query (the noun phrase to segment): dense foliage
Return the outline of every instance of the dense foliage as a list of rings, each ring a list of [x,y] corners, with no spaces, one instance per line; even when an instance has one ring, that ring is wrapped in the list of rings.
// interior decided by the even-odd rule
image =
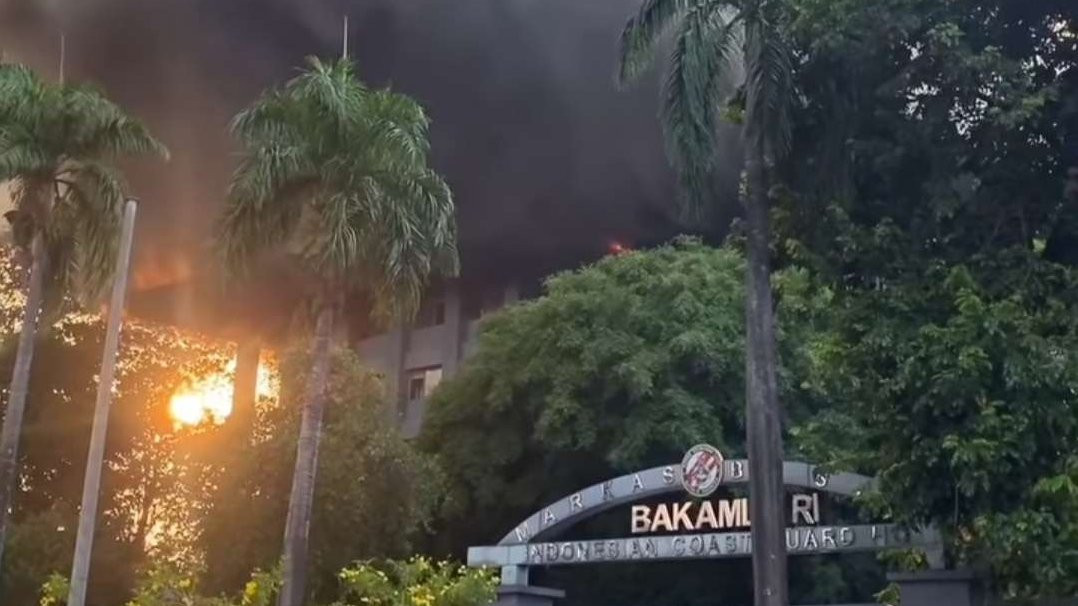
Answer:
[[[320,450],[315,506],[311,528],[312,562],[310,578],[314,595],[328,600],[336,586],[336,572],[357,558],[402,556],[408,553],[417,532],[424,528],[433,513],[440,484],[438,473],[405,442],[391,423],[378,377],[361,366],[355,352],[341,349],[334,352],[329,386],[325,432]],[[201,544],[206,558],[205,586],[214,591],[234,591],[255,567],[272,568],[278,561],[292,468],[300,414],[299,407],[309,355],[294,351],[281,361],[282,385],[279,405],[263,409],[254,443],[230,451],[218,488],[202,522]]]
[[[208,495],[214,467],[200,456],[209,446],[207,433],[199,429],[178,430],[168,413],[168,399],[174,389],[191,377],[223,371],[229,356],[228,349],[169,328],[133,322],[126,326],[119,360],[117,390],[106,448],[107,471],[103,479],[101,517],[95,548],[95,572],[91,596],[106,603],[124,600],[138,566],[150,555],[183,560],[191,557],[193,519],[198,517],[197,503]],[[0,575],[5,599],[17,603],[30,603],[44,579],[52,572],[67,572],[70,565],[96,386],[96,373],[105,326],[99,318],[69,314],[53,325],[39,339],[37,357],[41,361],[32,374],[20,455],[21,481],[14,502],[13,527],[8,539],[8,558]],[[0,373],[10,373],[14,359],[13,348],[0,348]],[[170,534],[172,541],[154,544],[147,539],[152,532]]]
[[[522,513],[574,488],[615,473],[678,458],[686,445],[706,440],[732,453],[744,452],[742,262],[738,254],[686,239],[654,250],[609,257],[581,271],[561,273],[547,281],[547,295],[514,306],[487,319],[482,326],[477,351],[457,376],[443,383],[432,399],[420,443],[439,457],[451,478],[448,507],[455,513],[450,526],[463,532],[472,518],[488,530],[509,528]],[[793,345],[814,329],[811,310],[817,307],[799,273],[791,272],[779,280],[785,322],[782,335],[790,368],[800,361]],[[791,405],[793,416],[805,412]]]
[[[797,78],[805,100],[797,115],[795,149],[776,194],[779,201],[777,249],[789,261],[811,269],[812,281],[834,291],[834,332],[812,345],[811,396],[830,404],[819,418],[798,430],[799,443],[817,457],[882,476],[877,505],[909,523],[935,521],[948,533],[951,563],[987,566],[1004,595],[1070,594],[1077,590],[1073,510],[1078,508],[1069,453],[1075,451],[1078,386],[1074,297],[1078,212],[1067,170],[1078,163],[1076,132],[1078,39],[1074,30],[1078,7],[1068,2],[922,1],[856,2],[801,0],[790,33],[805,53]]]
[[[527,515],[553,499],[618,474],[680,459],[687,445],[707,440],[731,455],[744,455],[742,257],[730,248],[715,249],[693,239],[681,239],[663,247],[609,257],[581,270],[556,275],[547,282],[545,295],[488,316],[481,325],[477,350],[457,375],[443,382],[432,396],[420,445],[435,455],[448,475],[448,491],[432,548],[462,555],[464,546],[494,542]],[[749,585],[733,581],[746,576],[748,561],[607,566],[584,574],[553,570],[547,582],[568,589],[570,603],[702,603],[746,601]],[[780,344],[785,364],[780,375],[791,423],[809,418],[815,406],[801,388],[808,362],[801,345],[825,328],[828,292],[812,289],[803,272],[790,270],[776,276],[781,316]],[[854,557],[841,567],[833,560],[805,559],[794,565],[795,595],[804,602],[864,598],[882,582],[872,566]],[[716,573],[732,582],[714,586]]]
[[[464,567],[448,561],[432,561],[424,557],[414,557],[405,561],[358,562],[342,570],[338,575],[340,599],[331,606],[485,606],[495,599],[496,576],[493,571]]]
[[[1078,7],[1072,0],[786,0],[736,3],[739,8],[765,7],[767,37],[792,59],[768,85],[780,85],[791,154],[767,156],[778,307],[781,393],[792,440],[787,454],[881,477],[878,491],[861,502],[876,515],[911,524],[933,523],[945,530],[948,562],[989,571],[999,594],[1027,597],[1078,592],[1078,146]],[[400,557],[417,547],[460,556],[463,545],[489,543],[542,503],[622,471],[677,459],[688,444],[707,440],[731,454],[744,454],[744,226],[738,224],[726,249],[685,238],[653,250],[614,256],[549,279],[545,295],[485,318],[474,357],[433,395],[420,445],[438,465],[412,450],[393,430],[377,382],[349,351],[333,353],[312,528],[312,584],[319,600],[345,606],[474,606],[490,598],[488,577],[423,560],[352,565],[354,558]],[[302,354],[284,361],[282,401],[264,403],[253,433],[240,440],[214,426],[175,428],[163,409],[185,373],[220,372],[229,353],[173,331],[133,323],[125,327],[122,375],[108,449],[109,468],[95,558],[93,599],[102,604],[264,605],[276,586],[274,575],[249,573],[276,567],[307,366]],[[274,92],[235,122],[247,150],[224,223],[226,256],[237,262],[283,242],[321,280],[386,291],[391,278],[403,278],[405,299],[414,299],[428,269],[453,264],[451,206],[442,182],[426,168],[426,116],[403,98],[355,85],[349,64],[317,65],[287,90],[316,101],[298,108]],[[22,476],[2,579],[5,600],[27,604],[50,573],[68,568],[101,332],[99,321],[73,315],[41,336],[23,437]],[[625,40],[627,75],[636,75],[676,8],[679,14],[665,116],[684,184],[705,192],[721,158],[713,154],[718,118],[745,119],[745,93],[725,87],[720,50],[743,48],[724,2],[650,2],[632,23]],[[610,567],[585,578],[560,571],[536,573],[583,603],[694,603],[745,599],[747,562]],[[798,558],[790,570],[797,601],[862,600],[883,585],[874,559]],[[41,159],[33,146],[58,133],[45,128],[37,136],[4,134],[1,170]],[[0,328],[15,331],[18,272],[4,266]],[[70,238],[64,259],[90,261],[105,253]],[[67,190],[58,208],[82,212],[78,190]],[[341,107],[360,105],[385,122],[352,118]],[[97,228],[61,218],[57,234]],[[354,140],[367,138],[385,145],[354,155]],[[398,219],[375,225],[359,219],[385,211]],[[428,220],[434,231],[418,236],[408,226]],[[0,370],[9,370],[14,352],[0,349]],[[79,165],[89,182],[98,185],[95,165]]]
[[[329,606],[485,606],[495,599],[496,578],[492,571],[467,568],[449,561],[433,561],[424,557],[413,557],[406,560],[383,559],[375,561],[355,561],[336,573],[335,594],[339,597]],[[241,589],[232,598],[223,594],[213,595],[200,586],[199,579],[174,567],[158,565],[149,569],[139,578],[133,597],[125,606],[269,606],[275,603],[281,585],[279,572],[255,570]],[[42,585],[39,606],[63,606],[67,593],[67,579],[60,575],[53,575]]]
[[[101,522],[95,544],[90,603],[111,606],[125,603],[136,590],[139,570],[151,566],[162,585],[168,575],[192,579],[213,595],[240,592],[255,567],[272,568],[277,562],[298,413],[293,404],[303,379],[302,356],[294,353],[282,359],[282,396],[262,397],[251,436],[241,436],[209,420],[198,426],[179,425],[169,414],[170,395],[195,378],[226,373],[234,351],[228,346],[168,328],[130,321],[125,327],[119,362],[120,376],[107,444]],[[314,577],[327,596],[333,596],[336,572],[355,558],[406,554],[411,536],[429,519],[438,479],[390,426],[379,382],[348,351],[336,353],[323,461],[320,504],[316,507],[313,543],[316,559]],[[39,342],[39,364],[33,374],[22,450],[23,476],[2,576],[4,602],[31,604],[48,575],[69,572],[95,388],[94,371],[99,359],[104,324],[96,318],[72,314],[52,326]],[[13,350],[0,349],[0,372],[9,372]],[[0,314],[21,304],[15,299],[0,305]],[[0,271],[0,280],[14,280],[17,274]]]

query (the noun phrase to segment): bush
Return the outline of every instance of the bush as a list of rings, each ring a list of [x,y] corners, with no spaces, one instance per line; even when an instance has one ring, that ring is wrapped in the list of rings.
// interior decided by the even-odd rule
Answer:
[[[331,606],[483,606],[494,601],[496,581],[494,575],[488,570],[468,568],[445,561],[433,562],[423,557],[414,557],[406,561],[386,561],[379,564],[360,563],[342,570],[338,576],[341,586],[341,600]]]

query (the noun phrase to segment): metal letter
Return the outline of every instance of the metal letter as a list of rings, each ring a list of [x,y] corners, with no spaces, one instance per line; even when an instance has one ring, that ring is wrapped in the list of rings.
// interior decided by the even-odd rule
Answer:
[[[817,521],[813,518],[812,511],[812,499],[809,495],[799,494],[794,494],[791,499],[792,508],[791,515],[791,524],[798,525],[798,516],[803,520],[806,525],[813,525]]]
[[[723,499],[718,502],[719,509],[718,514],[718,528],[733,528],[741,525],[743,515],[743,511],[740,506],[740,499],[734,501]]]
[[[570,502],[571,510],[575,511],[584,507],[582,500],[582,493],[577,493],[570,496]]]
[[[672,544],[672,549],[673,555],[677,556],[681,556],[685,553],[684,537],[678,536],[673,539]]]
[[[586,561],[590,560],[590,547],[588,543],[582,542],[578,542],[576,546],[576,550],[578,558],[582,561]]]
[[[674,531],[685,530],[694,530],[693,520],[689,517],[688,512],[693,502],[685,502],[679,505],[674,503],[673,508],[672,522]]]
[[[698,555],[702,554],[704,550],[704,546],[703,537],[700,535],[693,535],[690,539],[689,548],[692,553]]]
[[[544,527],[552,524],[556,522],[556,517],[551,510],[548,508],[544,510],[542,524]]]
[[[568,562],[572,562],[576,558],[575,547],[572,543],[567,542],[562,544],[560,551],[562,560]]]
[[[651,514],[650,507],[645,505],[634,505],[631,509],[631,533],[636,534],[651,531]]]
[[[744,461],[740,460],[730,461],[730,469],[729,478],[739,480],[745,478],[745,470]]]
[[[709,537],[708,546],[708,551],[709,555],[722,555],[722,550],[721,545],[719,541],[718,535],[713,534],[711,535],[706,535]]]
[[[821,529],[821,541],[824,548],[836,549],[836,543],[834,535],[834,527],[825,527]]]
[[[632,492],[636,492],[644,489],[644,485],[642,479],[638,473],[633,475],[633,485]]]
[[[656,541],[653,539],[647,538],[649,539],[644,539],[644,557],[654,558],[658,556],[658,547]]]
[[[663,482],[668,485],[674,483],[676,478],[673,466],[665,466],[662,471]]]
[[[514,529],[517,539],[522,542],[526,542],[530,539],[531,535],[530,527],[526,521]]]
[[[713,505],[711,501],[704,501],[700,504],[695,523],[696,529],[703,529],[706,527],[714,530],[718,528],[718,524]]]
[[[652,521],[651,531],[654,532],[661,529],[668,531],[673,531],[670,515],[667,504],[660,504],[656,506],[654,517]]]
[[[848,527],[842,527],[839,531],[839,543],[843,546],[850,546],[855,542],[856,538],[854,530]]]
[[[604,502],[614,498],[614,495],[612,491],[612,487],[613,481],[607,481],[602,484],[602,499]]]

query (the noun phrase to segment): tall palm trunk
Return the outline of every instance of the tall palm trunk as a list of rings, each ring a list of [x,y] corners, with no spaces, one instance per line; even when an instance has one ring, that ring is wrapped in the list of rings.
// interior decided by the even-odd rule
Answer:
[[[330,366],[330,346],[335,304],[331,298],[322,302],[318,314],[311,356],[311,369],[307,380],[305,401],[303,406],[299,438],[284,539],[283,570],[283,583],[278,602],[278,606],[302,606],[305,593],[310,520],[314,495],[318,453],[322,432],[322,425]]]
[[[238,343],[237,350],[233,390],[233,406],[228,421],[230,437],[234,440],[232,447],[238,450],[250,440],[256,416],[258,370],[261,346],[257,339],[251,338]]]
[[[746,394],[747,440],[750,475],[750,496],[755,606],[788,606],[787,559],[785,548],[785,528],[782,427],[782,419],[776,375],[777,360],[774,307],[770,278],[770,255],[769,200],[763,143],[759,133],[761,116],[754,116],[751,110],[746,118],[747,237],[746,292]],[[747,104],[749,108],[757,106],[750,97]]]
[[[16,357],[0,439],[0,559],[1,563],[13,506],[14,488],[17,480],[18,462],[18,445],[23,421],[38,322],[43,305],[45,276],[48,262],[44,236],[40,232],[35,235],[32,245],[30,274],[26,301]]]

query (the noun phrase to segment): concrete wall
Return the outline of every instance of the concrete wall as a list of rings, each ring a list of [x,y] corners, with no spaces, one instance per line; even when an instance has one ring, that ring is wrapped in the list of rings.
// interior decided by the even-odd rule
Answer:
[[[431,294],[445,303],[444,323],[418,328],[398,328],[390,332],[363,339],[353,344],[364,363],[385,376],[387,392],[391,404],[390,408],[405,437],[414,437],[419,433],[426,410],[426,399],[410,401],[408,397],[408,380],[411,372],[441,367],[443,380],[456,372],[463,360],[474,353],[479,321],[465,317],[464,298],[470,294],[462,291],[458,283],[450,282]],[[517,300],[517,291],[514,286],[503,290],[500,307]]]

